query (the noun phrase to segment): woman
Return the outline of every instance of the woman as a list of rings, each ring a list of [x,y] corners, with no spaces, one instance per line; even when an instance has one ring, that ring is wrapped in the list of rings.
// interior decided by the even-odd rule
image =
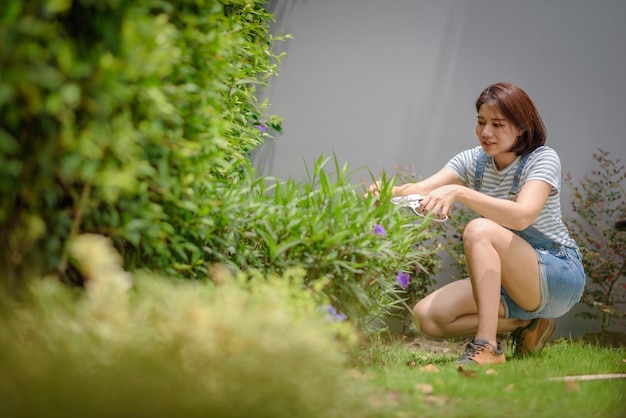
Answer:
[[[469,280],[456,281],[442,287],[418,302],[414,308],[414,319],[421,332],[432,337],[445,338],[474,335],[457,362],[465,364],[494,364],[506,362],[504,351],[496,338],[498,333],[512,332],[516,356],[539,352],[554,331],[554,319],[569,311],[582,295],[585,279],[580,253],[562,221],[560,205],[561,168],[559,158],[555,151],[545,145],[546,133],[541,117],[528,95],[519,87],[510,83],[497,83],[485,88],[475,103],[477,114],[476,134],[480,145],[456,155],[438,172],[422,181],[394,187],[393,196],[420,194],[423,199],[418,211],[422,213],[432,212],[441,218],[445,217],[454,202],[459,202],[481,215],[466,225],[463,237]],[[370,193],[377,193],[379,182],[369,187]]]

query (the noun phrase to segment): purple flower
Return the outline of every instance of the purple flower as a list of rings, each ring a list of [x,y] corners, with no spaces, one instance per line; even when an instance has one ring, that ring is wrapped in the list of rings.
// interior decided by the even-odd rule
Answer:
[[[261,120],[259,125],[256,125],[256,126],[261,132],[262,134],[267,133],[267,127],[265,121],[266,120]]]
[[[409,274],[401,271],[398,271],[397,275],[396,276],[396,280],[401,288],[405,290],[408,288],[409,284],[410,278]]]
[[[386,231],[382,225],[378,224],[376,224],[374,228],[374,234],[378,235],[386,239],[387,235]]]
[[[330,320],[337,321],[344,321],[348,318],[347,317],[344,313],[339,313],[334,306],[330,305],[329,305],[325,307],[325,309],[329,315],[328,319]]]

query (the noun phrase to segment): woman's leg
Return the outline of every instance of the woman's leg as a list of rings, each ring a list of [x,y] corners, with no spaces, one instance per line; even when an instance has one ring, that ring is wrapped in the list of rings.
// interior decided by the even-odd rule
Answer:
[[[470,281],[459,281],[451,283],[434,292],[419,302],[414,309],[417,325],[425,334],[441,338],[463,336],[475,334],[476,338],[487,340],[495,346],[496,332],[509,332],[530,322],[521,320],[504,318],[504,309],[500,303],[500,286],[502,285],[510,296],[522,307],[530,311],[534,310],[539,306],[541,299],[539,280],[539,268],[535,251],[526,241],[492,221],[482,218],[469,222],[464,233],[464,244]]]
[[[444,286],[430,294],[418,302],[413,310],[416,326],[423,334],[437,338],[450,338],[476,335],[478,328],[478,310],[473,295],[471,282],[467,280],[458,280]],[[504,318],[504,308],[500,305],[497,322],[497,332],[510,332],[521,326],[527,325],[530,321],[511,318]]]

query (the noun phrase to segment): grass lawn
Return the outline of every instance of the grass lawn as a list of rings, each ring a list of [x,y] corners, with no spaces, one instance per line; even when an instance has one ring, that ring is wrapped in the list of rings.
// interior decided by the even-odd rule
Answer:
[[[368,381],[376,388],[368,401],[376,412],[372,416],[388,417],[626,417],[626,379],[578,380],[554,380],[561,377],[605,373],[626,373],[626,348],[605,348],[585,343],[561,340],[552,342],[537,356],[520,359],[508,357],[507,363],[499,366],[459,369],[455,362],[459,352],[459,345],[447,352],[435,352],[416,349],[409,344],[399,342],[373,345],[363,356],[363,364],[359,366],[360,378]]]

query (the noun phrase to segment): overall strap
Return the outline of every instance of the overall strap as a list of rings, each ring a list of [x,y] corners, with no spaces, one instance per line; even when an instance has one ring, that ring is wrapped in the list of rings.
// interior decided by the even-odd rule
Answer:
[[[540,146],[526,155],[521,159],[514,175],[513,184],[509,193],[510,198],[515,201],[520,191],[520,180],[522,172],[529,158],[536,150],[540,148]]]
[[[488,159],[487,155],[482,148],[479,153],[478,159],[475,172],[474,187],[475,190],[480,191],[482,185],[482,181],[484,172]]]
[[[514,175],[513,184],[509,192],[509,196],[515,201],[520,190],[520,180],[522,172],[529,158],[539,147],[525,156],[521,159]],[[479,154],[475,172],[474,187],[475,190],[480,191],[482,184],[483,176],[488,160],[487,154],[481,149]]]

